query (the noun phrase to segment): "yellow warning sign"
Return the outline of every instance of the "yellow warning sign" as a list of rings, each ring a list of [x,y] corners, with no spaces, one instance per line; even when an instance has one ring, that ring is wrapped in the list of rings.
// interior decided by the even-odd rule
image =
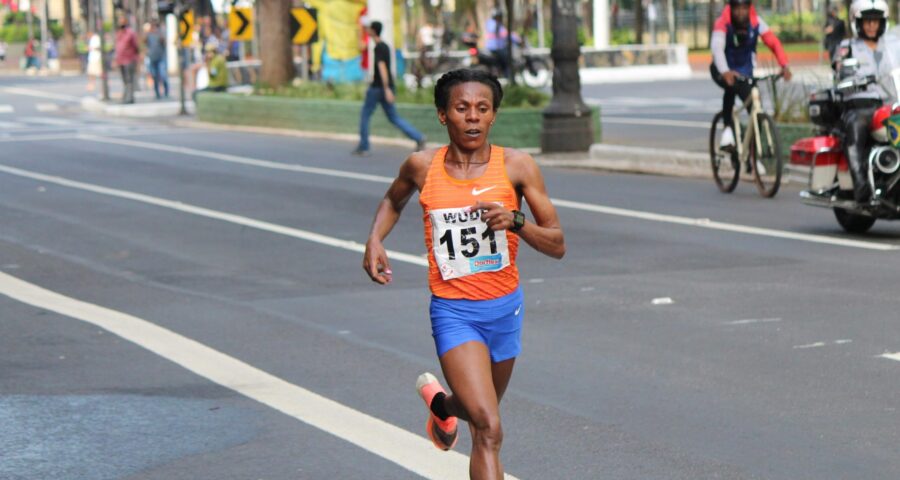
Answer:
[[[317,11],[313,8],[293,8],[291,11],[291,34],[293,43],[301,45],[318,41],[317,30]]]
[[[228,24],[230,32],[230,36],[231,40],[244,41],[248,41],[253,39],[254,32],[253,25],[253,8],[233,8],[228,16]]]
[[[193,40],[194,18],[193,10],[187,10],[182,12],[178,20],[178,28],[179,38],[183,47],[190,47]]]

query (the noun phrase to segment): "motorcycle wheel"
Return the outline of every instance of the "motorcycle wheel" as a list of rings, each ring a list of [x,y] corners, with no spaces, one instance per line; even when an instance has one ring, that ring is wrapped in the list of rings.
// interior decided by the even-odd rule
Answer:
[[[864,233],[872,227],[877,218],[852,213],[842,208],[834,208],[834,213],[837,220],[844,230],[850,233]]]
[[[527,66],[521,70],[522,79],[527,86],[534,88],[542,88],[548,85],[551,76],[551,72],[547,63],[544,59],[536,58],[530,61],[530,68]]]

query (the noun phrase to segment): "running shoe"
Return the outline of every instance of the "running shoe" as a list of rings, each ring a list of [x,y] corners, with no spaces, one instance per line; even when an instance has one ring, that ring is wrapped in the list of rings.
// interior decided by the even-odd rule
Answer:
[[[418,378],[416,384],[417,391],[425,403],[428,410],[429,416],[426,425],[426,430],[430,439],[437,449],[446,451],[452,449],[458,441],[457,418],[452,416],[443,421],[431,412],[431,403],[437,393],[446,393],[435,376],[430,373],[423,373]]]

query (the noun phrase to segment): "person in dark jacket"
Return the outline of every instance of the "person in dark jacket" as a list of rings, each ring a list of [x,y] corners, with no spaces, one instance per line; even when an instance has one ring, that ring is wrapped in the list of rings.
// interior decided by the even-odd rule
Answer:
[[[828,58],[833,60],[837,48],[840,43],[846,36],[846,29],[844,21],[837,16],[840,9],[840,5],[836,3],[832,3],[829,8],[824,31],[823,43],[825,48],[828,53]]]

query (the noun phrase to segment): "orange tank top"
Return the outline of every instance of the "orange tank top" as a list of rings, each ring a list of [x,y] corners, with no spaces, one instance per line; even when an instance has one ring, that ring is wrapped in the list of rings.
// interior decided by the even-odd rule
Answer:
[[[480,218],[480,212],[468,212],[467,207],[475,205],[478,201],[499,203],[510,210],[519,209],[519,199],[507,175],[502,147],[492,145],[488,165],[483,175],[477,178],[461,180],[451,177],[445,169],[444,162],[448,149],[447,145],[437,151],[431,163],[419,199],[423,212],[425,245],[428,253],[429,269],[429,285],[433,294],[441,298],[479,300],[495,299],[513,292],[518,286],[518,270],[515,263],[518,247],[519,236],[507,230],[495,232],[489,230]]]

